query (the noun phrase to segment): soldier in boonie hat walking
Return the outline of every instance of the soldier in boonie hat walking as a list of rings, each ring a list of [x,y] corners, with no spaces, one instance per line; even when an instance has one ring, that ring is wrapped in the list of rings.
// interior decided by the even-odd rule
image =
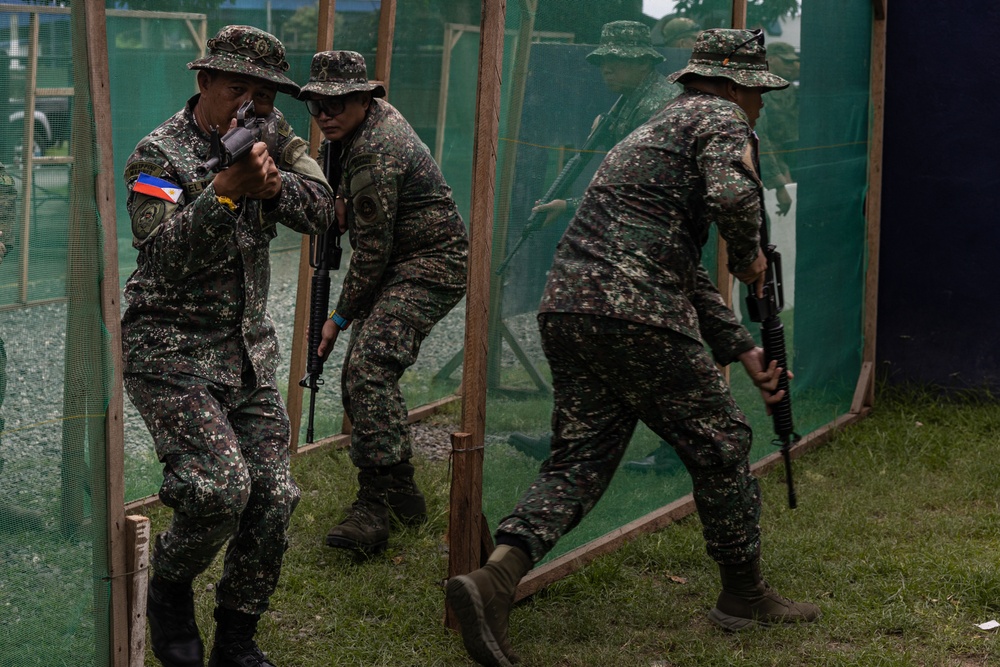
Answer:
[[[557,248],[539,308],[538,320],[542,346],[554,378],[551,454],[508,515],[500,520],[494,538],[496,547],[483,567],[448,580],[445,597],[459,620],[464,645],[472,658],[486,667],[507,667],[519,661],[510,640],[509,621],[519,581],[580,523],[607,490],[640,421],[675,448],[690,476],[708,555],[719,565],[722,588],[708,617],[724,630],[810,622],[821,616],[817,605],[786,599],[766,583],[761,574],[760,486],[750,470],[751,429],[718,366],[739,361],[770,406],[785,397],[777,388],[781,372],[726,305],[701,263],[701,251],[714,224],[727,245],[733,275],[757,289],[767,265],[760,247],[762,187],[757,173],[752,125],[762,93],[788,84],[768,72],[761,35],[745,30],[703,31],[687,68],[670,77],[684,81],[685,91],[610,150],[592,179]]]
[[[297,136],[274,104],[278,91],[296,95],[299,87],[288,77],[284,46],[274,36],[251,26],[226,26],[208,41],[208,55],[188,64],[196,73],[199,92],[179,111],[140,141],[126,163],[125,178],[137,265],[126,285],[122,329],[125,389],[150,429],[164,472],[159,498],[174,511],[170,527],[155,538],[147,607],[152,652],[165,667],[203,667],[205,652],[195,618],[193,580],[207,569],[228,540],[223,573],[215,589],[215,635],[209,667],[274,667],[254,641],[260,615],[267,609],[278,580],[287,543],[286,530],[300,492],[291,475],[289,421],[275,377],[278,359],[277,336],[266,306],[270,279],[269,246],[280,224],[304,234],[324,232],[333,219],[333,193],[303,139]],[[218,173],[204,167],[213,145],[211,130],[225,136],[243,104],[252,100],[255,114],[270,129],[270,142],[256,140]]]
[[[379,82],[368,82],[364,57],[354,51],[326,51],[313,55],[309,78],[299,95],[325,135],[320,161],[342,177],[327,175],[337,192],[337,211],[342,231],[347,231],[354,249],[336,307],[324,326],[318,352],[324,360],[331,352],[341,331],[350,330],[341,377],[343,406],[352,423],[350,458],[358,470],[358,496],[342,521],[330,529],[325,543],[370,557],[385,550],[392,527],[423,523],[427,517],[426,501],[415,480],[406,405],[398,385],[403,372],[416,361],[421,343],[435,324],[455,306],[465,293],[468,236],[449,187],[429,150],[403,116],[384,99],[385,89]]]

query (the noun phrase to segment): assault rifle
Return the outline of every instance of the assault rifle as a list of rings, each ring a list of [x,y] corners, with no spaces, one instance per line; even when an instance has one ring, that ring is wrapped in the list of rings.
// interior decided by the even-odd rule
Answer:
[[[749,320],[761,324],[761,336],[766,365],[774,360],[782,370],[776,390],[785,392],[780,402],[770,408],[776,437],[772,443],[780,447],[785,466],[789,508],[793,509],[798,505],[792,477],[790,447],[800,439],[794,428],[789,387],[784,329],[779,314],[784,306],[781,257],[774,244],[769,243],[763,197],[761,193],[760,244],[767,262],[763,292],[763,296],[758,297],[752,285],[746,299]]]
[[[253,100],[248,100],[239,107],[236,114],[236,126],[220,137],[218,127],[212,127],[210,131],[210,150],[208,160],[201,165],[201,170],[218,172],[228,168],[248,155],[256,142],[266,140],[264,137],[274,133],[274,115],[259,119],[255,114]]]
[[[601,115],[583,145],[566,164],[540,200],[545,203],[564,198],[567,190],[572,185],[592,159],[596,150],[607,146],[610,126],[617,117],[625,96],[620,96],[608,112]],[[528,239],[543,227],[547,214],[533,211],[528,219],[519,239],[495,271],[496,276],[502,275],[513,258]]]
[[[318,348],[322,338],[322,330],[329,314],[330,272],[340,269],[342,253],[339,224],[335,213],[333,222],[324,233],[310,236],[310,265],[313,270],[310,294],[310,307],[306,372],[299,385],[310,390],[310,396],[306,436],[306,443],[313,443],[314,429],[315,399],[319,387],[324,384],[322,373],[324,362],[318,355]],[[324,173],[332,189],[336,194],[342,176],[341,157],[341,143],[327,141],[323,167]]]

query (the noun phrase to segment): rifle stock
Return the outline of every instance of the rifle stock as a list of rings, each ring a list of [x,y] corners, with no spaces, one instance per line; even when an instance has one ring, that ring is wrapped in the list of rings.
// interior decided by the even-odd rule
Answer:
[[[322,339],[322,330],[328,315],[330,287],[331,281],[330,272],[340,269],[342,252],[339,225],[335,214],[333,223],[324,233],[310,237],[310,265],[313,269],[311,280],[308,343],[306,372],[298,385],[310,390],[310,395],[306,435],[306,442],[311,444],[314,440],[315,399],[319,388],[324,384],[322,377],[324,362],[317,352]],[[335,194],[341,180],[340,143],[327,142],[324,164],[324,172]]]
[[[760,202],[761,217],[760,234],[760,244],[767,262],[763,294],[760,298],[754,293],[752,285],[746,299],[749,320],[761,325],[761,338],[766,364],[775,361],[782,370],[775,393],[784,390],[784,397],[775,405],[771,406],[772,421],[776,439],[773,444],[780,446],[785,468],[789,507],[793,509],[797,507],[797,497],[793,483],[790,447],[801,438],[795,431],[789,386],[784,328],[779,315],[784,306],[781,257],[775,245],[769,242],[763,195],[761,191]]]
[[[595,151],[607,143],[610,124],[616,119],[625,96],[619,96],[615,103],[607,113],[603,114],[588,136],[584,144],[565,165],[540,200],[546,203],[564,197],[566,193],[592,159]],[[498,266],[495,272],[498,276],[504,273],[513,258],[527,240],[544,226],[545,215],[534,210],[530,215],[517,242]]]

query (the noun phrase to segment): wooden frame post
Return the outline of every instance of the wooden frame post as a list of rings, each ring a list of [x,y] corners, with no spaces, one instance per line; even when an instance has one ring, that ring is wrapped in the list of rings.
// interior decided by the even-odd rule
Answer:
[[[108,334],[106,342],[95,332],[96,341],[111,348],[100,350],[101,357],[110,360],[111,378],[102,378],[110,389],[102,422],[105,470],[94,477],[102,483],[92,485],[94,513],[106,515],[107,563],[95,565],[95,569],[106,569],[107,584],[95,577],[95,619],[109,634],[109,665],[125,667],[129,658],[128,635],[124,495],[124,444],[119,285],[116,218],[109,68],[105,6],[103,0],[86,0],[72,9],[73,41],[79,53],[85,53],[85,61],[74,74],[78,103],[74,105],[74,160],[70,216],[78,218],[70,235],[86,244],[82,248],[101,248],[103,268],[99,285],[92,294],[89,287],[85,296],[99,299],[101,304],[101,323]],[[83,211],[90,211],[91,203],[96,204],[96,218],[85,218]],[[72,296],[67,306],[68,321],[73,304]],[[106,601],[107,613],[101,607]]]
[[[481,17],[479,63],[477,86],[470,223],[470,246],[466,304],[466,328],[464,342],[462,424],[463,433],[455,436],[463,450],[482,450],[485,445],[485,432],[489,307],[496,168],[506,5],[506,0],[483,0]],[[465,572],[483,559],[482,539],[472,541],[451,542],[449,554],[449,575]],[[462,503],[452,503],[450,523],[467,525],[470,518],[481,517],[481,488],[482,460],[480,456],[476,474],[480,480],[480,493],[474,497],[467,495]],[[462,489],[469,487],[469,481],[456,465],[453,469],[452,487]]]
[[[870,92],[871,108],[869,132],[868,186],[865,207],[867,242],[867,267],[865,277],[865,301],[862,356],[863,368],[867,368],[867,378],[863,376],[859,383],[860,402],[866,406],[874,405],[877,320],[882,176],[882,161],[885,87],[886,31],[886,0],[873,0]]]
[[[308,330],[311,283],[310,252],[310,243],[309,236],[303,235],[301,240],[299,269],[297,283],[297,296],[295,306],[286,407],[291,427],[290,444],[292,455],[298,451],[299,433],[301,429],[304,389],[298,384],[306,371],[307,352],[306,339]],[[336,0],[320,0],[318,12],[317,51],[332,50],[334,32]],[[315,119],[310,119],[309,134],[310,154],[314,157],[318,155],[318,148],[322,140],[322,134]]]

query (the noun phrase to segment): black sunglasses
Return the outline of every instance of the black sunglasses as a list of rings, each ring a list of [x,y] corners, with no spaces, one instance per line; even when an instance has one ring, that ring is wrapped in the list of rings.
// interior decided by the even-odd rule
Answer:
[[[763,47],[765,44],[765,37],[763,29],[758,28],[750,31],[753,35],[751,37],[738,45],[723,59],[722,64],[724,66],[728,65],[730,60],[740,49],[756,40],[759,45]]]
[[[336,98],[310,99],[305,101],[308,113],[312,116],[318,117],[321,112],[332,118],[343,113],[347,105],[348,97],[338,97]]]

